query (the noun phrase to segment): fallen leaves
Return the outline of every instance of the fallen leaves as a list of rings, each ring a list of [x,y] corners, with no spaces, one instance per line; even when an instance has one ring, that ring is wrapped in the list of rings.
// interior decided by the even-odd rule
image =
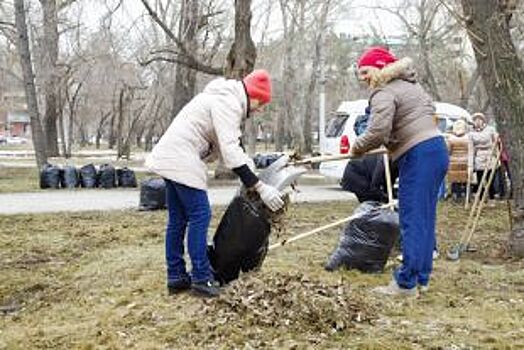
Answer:
[[[363,298],[353,292],[347,283],[327,283],[311,279],[300,273],[278,273],[270,275],[259,276],[255,274],[244,276],[226,289],[224,293],[218,299],[207,302],[202,314],[211,323],[214,329],[218,325],[239,323],[248,327],[255,327],[289,329],[296,332],[321,333],[328,334],[352,328],[358,323],[370,323],[376,318],[376,310]]]

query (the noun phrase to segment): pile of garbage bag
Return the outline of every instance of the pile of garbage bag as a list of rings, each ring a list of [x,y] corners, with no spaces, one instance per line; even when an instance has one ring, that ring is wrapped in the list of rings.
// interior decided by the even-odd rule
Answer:
[[[40,172],[40,188],[45,189],[52,188],[56,189],[61,188],[68,188],[70,189],[78,187],[87,188],[94,188],[99,187],[107,189],[117,187],[136,187],[136,177],[134,171],[125,167],[121,169],[115,169],[111,164],[103,164],[97,169],[94,165],[90,163],[79,168],[69,165],[62,167],[55,165],[45,164]]]

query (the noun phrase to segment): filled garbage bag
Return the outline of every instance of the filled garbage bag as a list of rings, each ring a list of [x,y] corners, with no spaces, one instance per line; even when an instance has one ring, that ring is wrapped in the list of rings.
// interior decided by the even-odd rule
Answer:
[[[265,257],[267,250],[271,228],[269,220],[260,209],[253,203],[243,196],[239,195],[232,200],[223,216],[214,236],[212,245],[208,247],[208,254],[215,278],[218,281],[222,284],[232,281],[238,278],[240,271],[247,272],[257,268],[261,265]]]
[[[208,255],[216,280],[223,284],[234,280],[239,277],[240,272],[247,272],[259,268],[265,259],[271,231],[280,220],[285,213],[285,209],[274,212],[267,208],[255,191],[251,191],[241,187],[239,192],[230,203],[224,214],[214,235],[212,244],[208,248]],[[295,166],[287,166],[289,156],[281,156],[268,167],[258,174],[260,180],[280,190],[284,189],[305,173],[307,169]],[[284,202],[289,204],[289,196],[285,196]]]
[[[146,211],[151,210],[166,209],[166,187],[164,179],[160,178],[150,178],[142,181],[140,185],[140,195],[139,210],[143,210]]]
[[[73,166],[66,166],[62,169],[61,173],[61,177],[60,179],[62,188],[74,188],[79,186],[79,175],[77,169]]]
[[[272,164],[278,159],[282,156],[282,154],[276,153],[271,153],[269,154],[257,154],[253,157],[253,161],[255,165],[256,168],[261,169],[269,167]]]
[[[87,164],[80,168],[80,182],[82,187],[87,188],[93,188],[97,187],[98,182],[97,179],[97,171],[94,165],[92,164]]]
[[[120,187],[137,187],[137,183],[135,173],[134,171],[126,167],[119,169],[116,170],[117,180],[117,185]]]
[[[110,188],[114,188],[116,185],[116,173],[115,169],[112,165],[108,164],[102,164],[99,169],[98,174],[98,179],[99,187],[108,189]]]
[[[348,223],[345,227],[341,235],[338,246],[328,259],[325,270],[332,271],[343,266],[349,269],[357,269],[364,272],[382,272],[393,246],[399,235],[399,218],[398,213],[387,208],[380,208],[380,203],[368,201],[361,204],[353,214],[358,216]]]
[[[40,189],[52,188],[56,188],[56,189],[60,187],[60,175],[61,169],[57,166],[49,164],[45,164],[42,169],[40,173]]]

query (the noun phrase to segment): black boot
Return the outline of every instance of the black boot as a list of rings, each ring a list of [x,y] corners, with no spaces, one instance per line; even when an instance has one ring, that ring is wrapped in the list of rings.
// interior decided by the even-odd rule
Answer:
[[[215,281],[204,281],[200,282],[195,282],[191,283],[191,288],[193,292],[194,293],[202,296],[209,297],[216,297],[220,294],[219,283]]]
[[[191,280],[189,276],[187,276],[179,279],[175,280],[168,281],[167,287],[168,289],[168,294],[170,295],[177,294],[183,291],[190,289],[191,285]]]

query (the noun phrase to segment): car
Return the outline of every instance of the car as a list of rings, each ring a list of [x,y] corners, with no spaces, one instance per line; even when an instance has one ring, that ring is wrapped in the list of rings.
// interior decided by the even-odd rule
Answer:
[[[25,144],[28,142],[27,139],[17,136],[10,136],[6,138],[6,144],[11,145],[20,145]]]
[[[325,137],[319,148],[322,155],[330,155],[347,154],[358,135],[356,134],[361,128],[359,123],[366,115],[366,108],[368,105],[368,100],[361,99],[352,101],[345,101],[340,104],[333,116],[326,125]],[[449,103],[439,102],[435,102],[436,111],[435,115],[439,130],[443,133],[450,132],[454,121],[458,119],[466,119],[467,122],[472,122],[472,116],[464,109],[460,107]],[[341,180],[343,176],[348,160],[336,160],[338,161],[322,162],[319,167],[319,172],[326,177]]]

